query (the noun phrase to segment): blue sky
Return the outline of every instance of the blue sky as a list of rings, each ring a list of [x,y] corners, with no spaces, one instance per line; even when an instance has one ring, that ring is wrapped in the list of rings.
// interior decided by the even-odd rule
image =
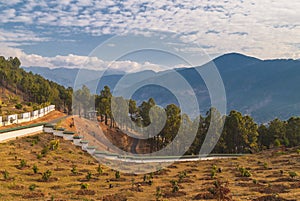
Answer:
[[[194,65],[200,65],[212,58],[228,52],[237,52],[257,57],[262,59],[281,58],[300,58],[300,2],[296,0],[202,0],[197,1],[189,0],[128,0],[124,1],[108,0],[99,1],[93,0],[54,0],[50,1],[38,0],[2,0],[0,4],[0,54],[6,56],[18,56],[24,66],[65,67],[81,67],[95,69],[104,69],[108,66],[115,69],[130,72],[148,69],[152,69],[157,71],[175,67]]]

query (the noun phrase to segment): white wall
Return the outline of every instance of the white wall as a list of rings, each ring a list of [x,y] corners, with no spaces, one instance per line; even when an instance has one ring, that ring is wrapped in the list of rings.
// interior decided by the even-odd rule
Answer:
[[[41,133],[43,132],[43,125],[40,126],[29,128],[13,131],[12,131],[5,133],[0,134],[0,142],[3,142],[7,140],[13,139],[17,137],[25,136],[30,134]]]
[[[18,118],[18,114],[8,115],[7,117],[7,121],[4,122],[2,116],[0,116],[0,127],[3,126],[19,123],[22,123],[31,121],[44,116],[50,112],[55,110],[55,105],[50,105],[50,106],[43,108],[39,110],[36,110],[32,112],[23,113],[21,114],[21,118]],[[12,123],[10,120],[11,118],[14,119]]]

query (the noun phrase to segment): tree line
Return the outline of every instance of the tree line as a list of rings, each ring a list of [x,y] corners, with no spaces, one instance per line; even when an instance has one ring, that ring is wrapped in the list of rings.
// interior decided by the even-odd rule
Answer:
[[[23,96],[23,100],[26,102],[32,102],[36,103],[41,104],[48,102],[51,104],[55,104],[59,110],[71,111],[73,89],[72,91],[72,87],[66,88],[52,81],[50,81],[37,74],[33,74],[32,72],[27,73],[24,69],[20,68],[21,64],[20,60],[16,57],[12,57],[6,58],[0,55],[0,84],[2,87],[2,94],[4,88],[8,89],[14,93],[19,96]]]
[[[210,126],[212,115],[217,116],[224,125],[221,133],[215,133],[211,136],[210,143],[217,139],[216,145],[213,150],[213,153],[254,153],[261,150],[279,146],[292,147],[300,145],[300,117],[292,117],[286,121],[275,119],[267,124],[257,124],[252,117],[233,110],[227,115],[221,115],[215,108],[211,108],[204,116],[200,115],[192,121],[187,114],[182,114],[180,109],[177,105],[173,104],[168,105],[164,108],[157,106],[153,97],[137,106],[136,100],[127,100],[121,97],[113,97],[109,88],[106,85],[99,95],[91,95],[89,90],[85,85],[81,89],[75,92],[84,101],[85,111],[89,108],[92,99],[94,100],[95,108],[101,119],[105,124],[111,127],[116,127],[137,133],[142,132],[146,133],[148,136],[147,142],[150,152],[160,150],[176,139],[176,135],[187,135],[192,132],[196,133],[195,139],[189,147],[185,154],[198,154],[204,141]],[[188,140],[183,136],[180,141],[175,141],[171,151],[172,152],[185,149],[188,144],[183,141]],[[165,122],[161,129],[147,127],[153,123],[159,127],[158,122]],[[112,107],[118,115],[113,115]]]

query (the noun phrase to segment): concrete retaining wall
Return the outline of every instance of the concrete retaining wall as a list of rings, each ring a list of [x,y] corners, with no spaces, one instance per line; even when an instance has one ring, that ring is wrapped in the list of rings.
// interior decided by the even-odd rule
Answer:
[[[27,128],[19,130],[11,131],[5,133],[1,133],[0,136],[0,142],[4,142],[8,140],[15,139],[16,137],[20,137],[24,136],[29,135],[40,133],[44,132],[43,131],[43,125],[39,125],[41,126],[31,127],[33,128]]]

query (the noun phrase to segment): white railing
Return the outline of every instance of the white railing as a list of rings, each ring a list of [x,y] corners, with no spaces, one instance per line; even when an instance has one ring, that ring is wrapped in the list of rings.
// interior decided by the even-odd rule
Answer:
[[[44,116],[50,112],[55,110],[55,105],[51,105],[44,108],[30,112],[28,112],[20,114],[16,114],[8,115],[5,121],[1,115],[0,118],[0,127],[3,126],[5,126],[15,124],[29,122],[36,119]]]

